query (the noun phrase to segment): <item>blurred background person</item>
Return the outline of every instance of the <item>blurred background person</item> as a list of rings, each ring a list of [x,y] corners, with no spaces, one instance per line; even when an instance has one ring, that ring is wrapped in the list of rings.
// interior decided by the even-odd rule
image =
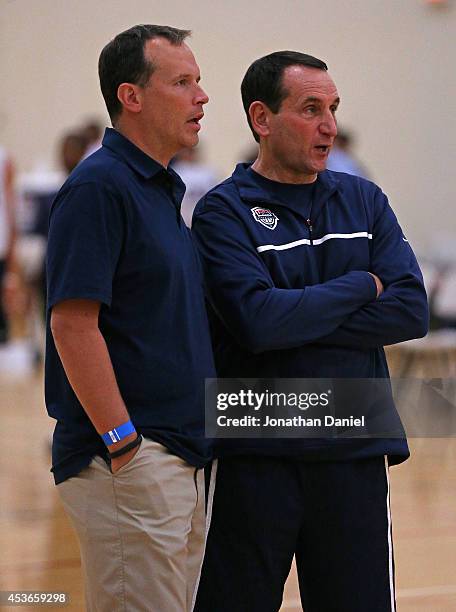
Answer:
[[[34,201],[32,205],[35,209],[35,219],[31,231],[32,234],[37,234],[47,239],[48,227],[48,220],[51,204],[61,185],[77,165],[86,155],[87,149],[91,144],[88,138],[88,134],[85,129],[67,131],[61,136],[58,147],[58,160],[59,166],[62,171],[61,184],[57,185],[52,189],[46,192],[38,192],[33,198]]]
[[[64,132],[59,141],[57,149],[59,172],[50,172],[39,168],[23,179],[19,193],[21,203],[16,214],[17,228],[14,273],[8,275],[4,293],[8,311],[14,324],[14,340],[3,353],[2,368],[14,373],[26,372],[41,364],[44,352],[44,328],[46,293],[46,285],[44,261],[47,242],[49,212],[54,198],[63,182],[83,157],[87,149],[88,139],[83,129],[79,128]]]
[[[172,167],[181,178],[186,186],[186,190],[181,207],[181,214],[187,226],[191,228],[192,215],[196,204],[217,182],[217,175],[214,169],[201,161],[201,147],[198,146],[194,148],[186,148],[181,150],[173,159],[171,163]]]
[[[35,279],[30,279],[31,281],[35,280],[39,304],[38,307],[43,314],[42,321],[44,322],[45,315],[46,293],[45,258],[45,253],[47,244],[49,215],[52,203],[60,187],[60,184],[57,189],[35,195],[33,204],[35,209],[35,220],[30,233],[32,236],[41,238],[42,242],[42,249],[38,274]],[[62,171],[62,184],[78,164],[86,155],[87,149],[90,145],[89,136],[89,132],[85,129],[65,131],[60,140],[58,148],[59,166]],[[41,346],[41,340],[40,347],[35,348],[38,352],[38,357],[40,360]],[[92,139],[92,146],[94,142]]]
[[[86,149],[84,154],[84,158],[87,157],[100,148],[102,144],[102,139],[104,130],[104,126],[101,122],[96,119],[90,119],[84,123],[81,130],[82,135],[86,140]]]
[[[67,177],[86,154],[88,145],[91,144],[84,129],[80,130],[74,130],[66,132],[62,137],[60,143],[60,163],[66,176]]]
[[[353,137],[350,132],[342,128],[338,127],[338,133],[328,157],[327,169],[338,172],[342,172],[365,178],[369,178],[369,175],[364,167],[356,158],[352,151],[353,143]]]
[[[8,293],[15,281],[14,258],[14,248],[16,233],[14,195],[14,170],[13,163],[4,148],[0,146],[0,345],[5,344],[8,339],[9,329],[8,318],[6,313],[8,298]]]

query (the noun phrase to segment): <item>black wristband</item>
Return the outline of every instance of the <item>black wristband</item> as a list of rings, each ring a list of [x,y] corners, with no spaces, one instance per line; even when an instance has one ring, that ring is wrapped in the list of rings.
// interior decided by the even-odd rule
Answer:
[[[108,452],[109,459],[113,459],[119,457],[136,447],[141,443],[142,438],[141,434],[138,434],[137,438],[126,445],[120,449],[112,453]]]

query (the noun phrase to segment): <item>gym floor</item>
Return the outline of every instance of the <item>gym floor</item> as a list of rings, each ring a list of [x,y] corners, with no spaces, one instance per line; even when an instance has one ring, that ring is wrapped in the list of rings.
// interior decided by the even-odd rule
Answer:
[[[84,610],[82,580],[77,542],[59,501],[49,469],[52,422],[47,416],[44,405],[42,375],[30,373],[24,376],[0,375],[0,402],[2,418],[2,449],[0,453],[0,489],[1,493],[0,516],[0,591],[29,591],[64,592],[69,595],[68,611]],[[398,612],[449,612],[456,609],[456,438],[410,439],[412,458],[404,464],[391,469],[391,487]],[[293,568],[287,583],[282,612],[301,611],[296,575]]]

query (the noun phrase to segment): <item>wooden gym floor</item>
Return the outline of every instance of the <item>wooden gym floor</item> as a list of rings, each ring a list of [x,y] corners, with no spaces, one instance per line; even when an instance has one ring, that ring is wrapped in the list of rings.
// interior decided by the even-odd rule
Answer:
[[[68,593],[71,602],[64,608],[69,611],[82,611],[84,607],[79,555],[75,537],[60,505],[49,470],[52,423],[44,410],[42,376],[29,374],[20,378],[4,375],[0,377],[0,399],[2,440],[0,454],[0,590],[36,590]],[[392,505],[398,606],[398,612],[456,612],[456,438],[411,439],[412,459],[391,470]],[[287,582],[282,612],[301,611],[296,577],[293,569]],[[37,609],[5,607],[1,610]]]

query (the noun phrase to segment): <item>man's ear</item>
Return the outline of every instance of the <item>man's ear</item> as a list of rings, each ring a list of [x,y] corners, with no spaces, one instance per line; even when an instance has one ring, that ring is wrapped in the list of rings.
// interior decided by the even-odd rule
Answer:
[[[124,110],[134,113],[139,113],[142,109],[142,98],[140,88],[136,85],[129,83],[123,83],[119,85],[117,92],[117,96]]]
[[[264,137],[269,135],[270,131],[269,122],[269,117],[271,113],[270,109],[261,101],[255,101],[250,104],[249,110],[249,115],[252,126],[254,130],[260,137]]]

